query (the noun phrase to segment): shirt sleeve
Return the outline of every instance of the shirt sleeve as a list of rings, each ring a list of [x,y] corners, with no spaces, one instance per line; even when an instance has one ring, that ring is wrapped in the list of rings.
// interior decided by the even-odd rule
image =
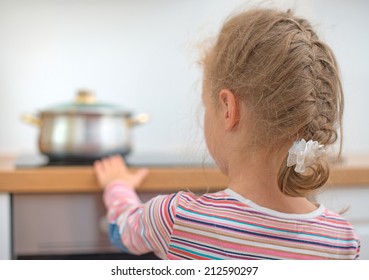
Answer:
[[[174,224],[174,220],[176,213],[176,209],[181,193],[166,195],[160,195],[153,198],[146,203],[142,203],[134,190],[122,182],[112,182],[105,190],[103,199],[108,212],[107,214],[109,223],[109,236],[113,245],[119,248],[123,251],[138,255],[150,252],[154,252],[158,257],[164,259],[166,256]]]

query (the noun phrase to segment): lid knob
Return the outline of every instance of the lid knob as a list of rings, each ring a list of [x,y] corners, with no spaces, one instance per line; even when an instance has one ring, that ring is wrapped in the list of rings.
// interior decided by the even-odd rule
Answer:
[[[75,103],[80,104],[92,104],[96,103],[96,98],[95,93],[89,90],[79,90],[77,93],[75,100]]]

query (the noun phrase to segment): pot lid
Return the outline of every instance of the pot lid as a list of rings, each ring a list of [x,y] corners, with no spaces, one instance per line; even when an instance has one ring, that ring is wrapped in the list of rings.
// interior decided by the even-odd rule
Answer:
[[[69,113],[78,114],[120,114],[129,116],[131,113],[120,106],[112,104],[97,102],[94,92],[86,90],[79,90],[76,95],[74,102],[65,103],[61,104],[45,109],[40,113],[47,114],[64,113],[71,114]]]

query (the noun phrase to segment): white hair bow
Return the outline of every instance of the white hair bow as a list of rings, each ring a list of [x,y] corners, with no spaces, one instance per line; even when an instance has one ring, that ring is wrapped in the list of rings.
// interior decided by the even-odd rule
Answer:
[[[287,160],[287,165],[288,167],[296,165],[294,170],[299,173],[303,173],[307,167],[313,165],[316,161],[316,159],[320,157],[325,151],[324,146],[315,141],[309,140],[307,143],[304,139],[300,139],[302,140],[295,141],[289,151],[289,154]]]

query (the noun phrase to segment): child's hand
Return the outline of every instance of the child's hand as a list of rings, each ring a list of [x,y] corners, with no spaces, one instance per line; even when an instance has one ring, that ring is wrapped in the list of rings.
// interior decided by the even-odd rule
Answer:
[[[134,173],[129,171],[122,157],[118,155],[101,159],[94,163],[94,166],[98,181],[101,187],[106,187],[110,183],[117,180],[123,181],[133,188],[137,187],[141,184],[148,173],[148,169],[140,169]]]

